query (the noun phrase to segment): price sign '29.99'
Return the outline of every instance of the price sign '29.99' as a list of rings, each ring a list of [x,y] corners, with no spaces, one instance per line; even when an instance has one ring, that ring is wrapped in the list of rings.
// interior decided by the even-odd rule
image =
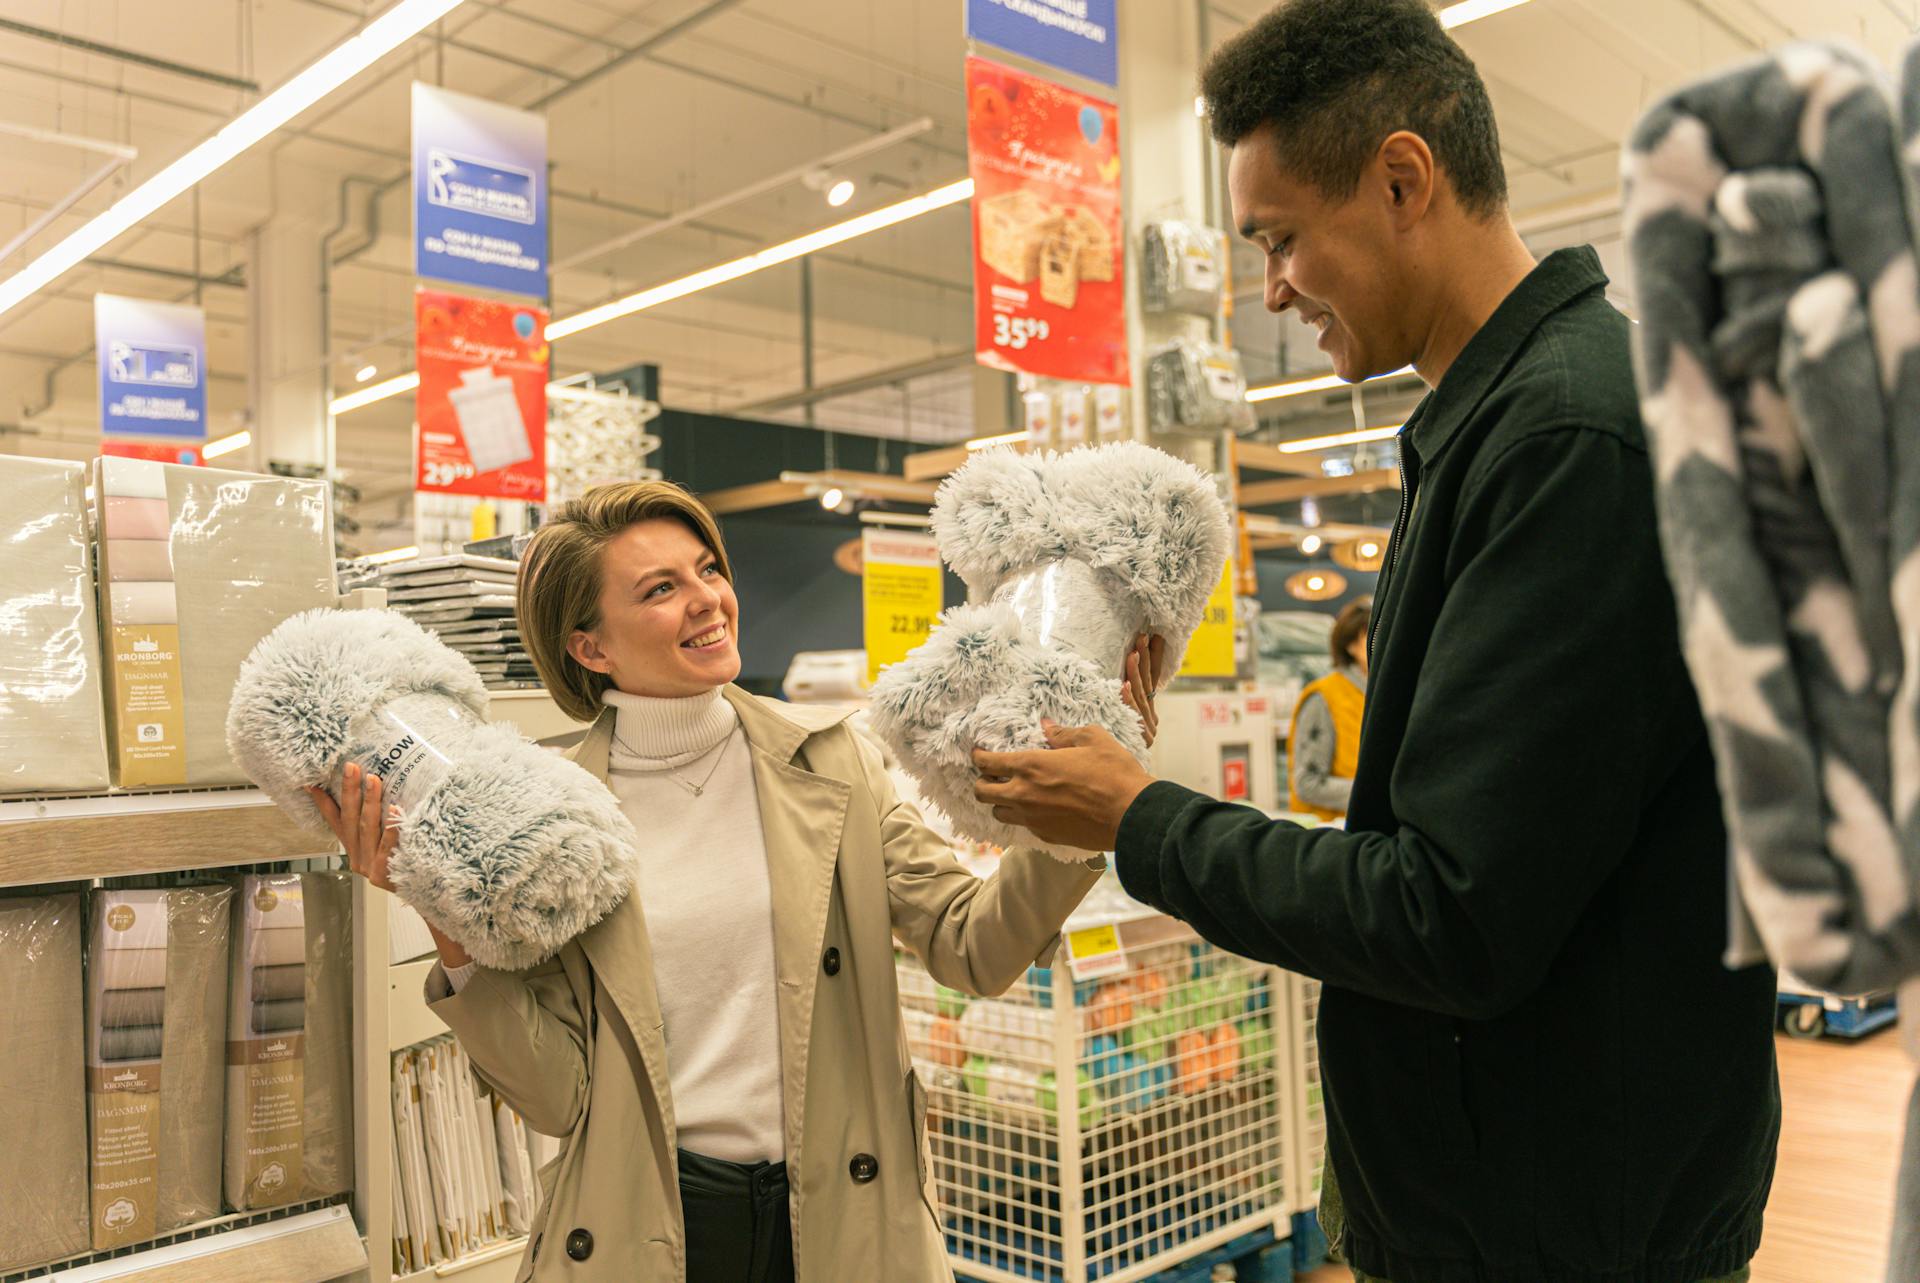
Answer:
[[[420,381],[417,393],[417,489],[531,502],[543,502],[546,491],[545,439],[547,363],[546,310],[530,305],[463,297],[420,288],[416,293],[416,354]]]
[[[977,360],[992,367],[1050,377],[1110,384],[1129,382],[1124,315],[1124,245],[1121,217],[1117,110],[1114,105],[985,59],[969,58],[966,64],[970,169],[976,185],[973,199]]]

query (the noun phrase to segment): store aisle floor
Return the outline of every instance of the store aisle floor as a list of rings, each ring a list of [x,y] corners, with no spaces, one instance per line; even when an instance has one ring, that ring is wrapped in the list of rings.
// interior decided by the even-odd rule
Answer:
[[[1859,1044],[1779,1038],[1778,1050],[1784,1107],[1784,1124],[1777,1174],[1769,1205],[1762,1248],[1755,1262],[1751,1283],[1833,1283],[1837,1280],[1873,1281],[1883,1277],[1902,1115],[1913,1078],[1894,1031],[1885,1029]],[[1298,1283],[1351,1283],[1345,1267],[1329,1266],[1297,1277]]]

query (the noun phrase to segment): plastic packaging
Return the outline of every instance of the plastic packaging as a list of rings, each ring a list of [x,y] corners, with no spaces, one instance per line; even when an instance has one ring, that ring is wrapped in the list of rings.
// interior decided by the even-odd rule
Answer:
[[[0,517],[0,620],[0,770],[0,792],[74,792],[102,790],[109,782],[100,671],[100,645],[89,548],[83,464],[0,456],[0,493],[8,496]]]
[[[1145,308],[1151,312],[1178,312],[1212,317],[1221,305],[1224,257],[1221,233],[1205,225],[1178,220],[1168,220],[1149,224],[1144,230],[1143,263],[1143,296]]]
[[[1241,435],[1253,431],[1258,422],[1250,404],[1245,400],[1246,386],[1237,353],[1217,343],[1180,339],[1152,353],[1147,367],[1147,404],[1149,424],[1156,432],[1210,434],[1226,429]]]
[[[390,872],[396,891],[420,914],[490,968],[519,969],[542,961],[612,910],[634,886],[637,836],[607,787],[577,766],[533,744],[510,727],[483,721],[488,697],[471,663],[393,612],[330,610],[289,620],[250,655],[235,686],[229,738],[257,784],[294,820],[319,835],[329,832],[306,788],[323,785],[339,797],[344,763],[351,758],[389,781],[403,814]]]
[[[80,900],[74,893],[46,896],[0,896],[0,1085],[0,1136],[7,1138],[6,1162],[0,1162],[0,1271],[29,1267],[87,1251],[89,1216]]]
[[[127,1246],[220,1214],[222,1197],[222,1135],[231,886],[98,892],[91,902],[87,1002],[88,1088],[91,1119],[92,1245],[97,1251]]]
[[[228,1204],[243,1212],[326,1197],[348,1190],[352,1182],[352,1148],[351,885],[346,873],[247,875],[235,884],[227,1029],[225,1185]]]
[[[990,600],[1010,607],[1033,639],[1043,647],[1069,650],[1104,670],[1115,665],[1115,656],[1123,656],[1146,622],[1145,611],[1083,560],[1062,558],[1014,575],[996,589]]]
[[[122,787],[198,787],[248,782],[228,751],[225,733],[230,696],[241,662],[259,640],[289,615],[335,603],[330,505],[326,483],[106,456],[95,461],[93,478],[101,548],[105,649],[110,685],[110,742],[116,777]]]

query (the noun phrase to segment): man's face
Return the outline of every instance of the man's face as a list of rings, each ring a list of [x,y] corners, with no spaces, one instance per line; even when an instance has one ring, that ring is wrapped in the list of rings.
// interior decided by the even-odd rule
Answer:
[[[1229,193],[1236,227],[1265,254],[1265,304],[1273,313],[1291,311],[1318,333],[1318,343],[1340,377],[1352,382],[1407,365],[1415,346],[1409,341],[1402,258],[1408,250],[1394,230],[1391,195],[1383,178],[1370,168],[1352,198],[1330,203],[1313,185],[1289,173],[1282,164],[1270,127],[1265,125],[1233,147],[1229,165]]]

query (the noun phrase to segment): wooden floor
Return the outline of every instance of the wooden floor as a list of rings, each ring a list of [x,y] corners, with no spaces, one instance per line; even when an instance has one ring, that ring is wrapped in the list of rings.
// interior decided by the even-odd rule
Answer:
[[[1859,1042],[1778,1040],[1784,1115],[1783,1136],[1762,1246],[1753,1266],[1752,1283],[1876,1283],[1883,1278],[1900,1133],[1914,1073],[1890,1028]],[[1345,1267],[1328,1266],[1297,1278],[1312,1283],[1350,1283]]]

